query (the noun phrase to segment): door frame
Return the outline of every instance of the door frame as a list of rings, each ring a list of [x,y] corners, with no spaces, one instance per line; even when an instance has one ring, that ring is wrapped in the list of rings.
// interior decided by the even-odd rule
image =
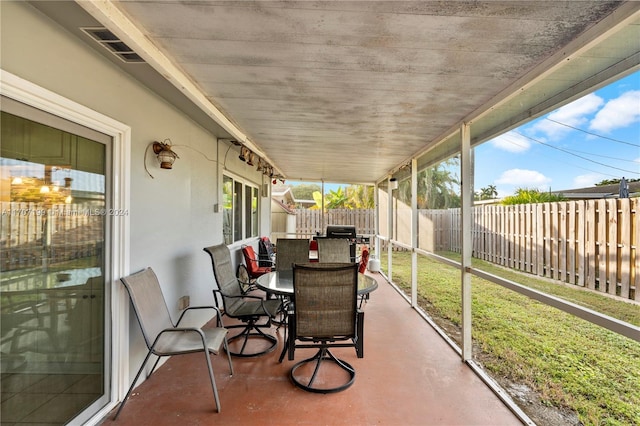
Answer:
[[[0,93],[9,98],[110,136],[112,140],[111,161],[111,168],[108,172],[111,186],[110,205],[116,211],[130,211],[130,177],[131,127],[46,89],[4,70],[0,68]],[[122,286],[115,283],[119,278],[129,274],[130,244],[130,215],[114,215],[109,217],[111,242],[109,242],[111,265],[107,272],[111,291],[108,305],[110,318],[104,324],[111,324],[111,330],[106,330],[109,336],[105,352],[108,379],[111,383],[107,404],[101,407],[94,407],[92,412],[90,407],[73,420],[71,424],[96,424],[108,414],[116,405],[128,388],[129,370],[129,348],[128,329],[129,319],[128,298]]]

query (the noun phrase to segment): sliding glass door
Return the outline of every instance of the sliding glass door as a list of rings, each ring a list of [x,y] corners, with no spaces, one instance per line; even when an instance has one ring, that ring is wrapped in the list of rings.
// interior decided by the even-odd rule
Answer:
[[[109,393],[110,373],[106,350],[109,341],[108,314],[109,310],[108,265],[109,218],[118,213],[109,210],[108,181],[110,138],[61,119],[3,99],[0,169],[0,286],[1,314],[0,359],[2,390],[2,424],[66,424],[93,405],[104,405]]]

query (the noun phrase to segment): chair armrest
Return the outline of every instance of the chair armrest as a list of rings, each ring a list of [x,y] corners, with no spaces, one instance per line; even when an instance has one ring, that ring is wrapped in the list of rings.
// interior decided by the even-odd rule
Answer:
[[[213,289],[214,294],[215,293],[219,293],[224,297],[232,298],[249,299],[255,299],[263,301],[266,300],[262,297],[253,295],[230,295],[226,294],[220,290],[218,289]]]
[[[266,258],[260,258],[256,259],[244,259],[249,261],[252,263],[259,264],[257,263],[263,262],[267,262],[271,264],[271,265],[275,265],[275,263],[273,260]]]
[[[220,309],[215,306],[211,305],[208,305],[204,306],[191,306],[186,308],[182,313],[179,318],[177,324],[176,322],[176,327],[179,325],[184,316],[189,310],[204,309],[212,309],[216,311],[216,316],[221,319],[221,314]]]
[[[199,334],[203,344],[207,341],[206,340],[204,333],[200,328],[194,327],[178,327],[169,329],[164,329],[159,332],[150,349],[152,351],[155,349],[156,345],[161,338],[162,335],[166,333],[179,332],[195,332]]]
[[[245,296],[241,295],[234,295],[228,294],[219,289],[215,288],[213,290],[214,294],[218,292],[221,296],[231,298],[242,298]]]

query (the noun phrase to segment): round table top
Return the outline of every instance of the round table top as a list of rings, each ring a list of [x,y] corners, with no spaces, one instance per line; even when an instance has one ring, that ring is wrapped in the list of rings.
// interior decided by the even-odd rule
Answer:
[[[259,276],[256,280],[257,287],[271,294],[284,295],[293,295],[293,273],[290,269],[286,271],[275,271]],[[358,272],[358,295],[362,295],[367,294],[377,289],[378,285],[377,281],[372,277]]]

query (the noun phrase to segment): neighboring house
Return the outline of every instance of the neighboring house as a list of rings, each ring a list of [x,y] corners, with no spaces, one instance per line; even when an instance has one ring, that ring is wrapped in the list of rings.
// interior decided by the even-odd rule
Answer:
[[[276,200],[293,208],[309,208],[315,206],[316,204],[315,200],[306,200],[296,199],[290,187],[283,184],[276,184],[272,186],[272,198]]]
[[[317,204],[315,200],[300,200],[296,199],[295,201],[297,206],[300,208],[304,208],[305,209],[310,208],[317,205]]]
[[[296,217],[295,210],[289,205],[279,199],[279,195],[273,193],[271,201],[271,231],[270,238],[273,243],[277,245],[277,239],[291,237],[295,236],[296,230]]]
[[[296,201],[290,187],[286,186],[281,186],[273,185],[271,194],[273,199],[284,205],[289,206],[292,208],[295,206]]]
[[[561,195],[568,199],[590,199],[613,198],[619,198],[620,184],[610,184],[608,185],[597,186],[557,191],[552,191],[552,194]],[[629,195],[631,197],[640,196],[640,181],[628,183]]]
[[[283,184],[275,184],[272,186],[271,201],[271,237],[272,242],[276,243],[278,238],[291,238],[296,235],[296,218],[295,207],[308,208],[317,204],[312,200],[296,200],[290,187]]]

